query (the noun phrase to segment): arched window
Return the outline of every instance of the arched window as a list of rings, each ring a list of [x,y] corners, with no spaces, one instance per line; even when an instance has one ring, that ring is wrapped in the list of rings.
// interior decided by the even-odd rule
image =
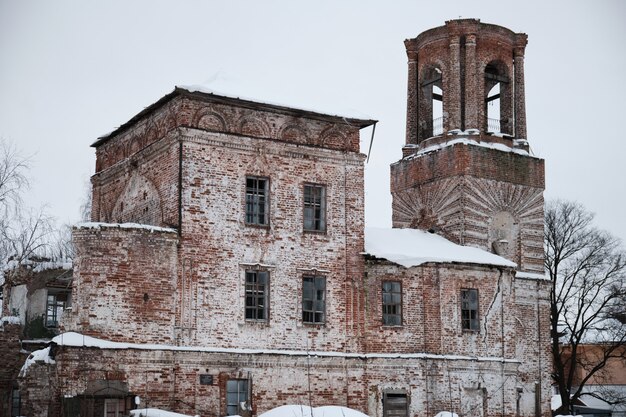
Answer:
[[[485,132],[494,133],[512,134],[512,102],[511,85],[506,66],[502,62],[496,61],[489,64],[485,67],[485,83],[484,87],[485,95],[485,103],[483,128]]]
[[[421,88],[420,109],[420,138],[424,139],[429,137],[441,135],[443,132],[443,97],[444,93],[442,83],[442,70],[434,66],[428,68],[422,72],[421,80],[420,84]]]

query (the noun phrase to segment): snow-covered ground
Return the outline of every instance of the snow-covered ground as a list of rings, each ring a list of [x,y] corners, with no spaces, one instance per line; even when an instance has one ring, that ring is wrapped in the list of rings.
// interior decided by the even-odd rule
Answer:
[[[337,406],[329,406],[311,407],[304,405],[285,405],[273,409],[259,415],[258,417],[368,417],[367,415],[356,410],[345,407]]]
[[[141,409],[131,410],[130,413],[131,417],[200,417],[198,416],[194,416],[172,412],[159,409],[155,408],[139,408]]]

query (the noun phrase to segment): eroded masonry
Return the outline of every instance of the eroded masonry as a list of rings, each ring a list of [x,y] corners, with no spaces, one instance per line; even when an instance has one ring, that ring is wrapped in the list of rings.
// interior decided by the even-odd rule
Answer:
[[[369,229],[364,226],[364,157],[359,148],[359,132],[375,121],[341,117],[223,96],[191,88],[179,87],[94,144],[97,158],[93,184],[92,222],[75,227],[73,236],[77,254],[73,267],[72,306],[61,317],[62,332],[21,374],[19,382],[23,416],[126,416],[139,396],[141,405],[201,416],[256,415],[283,404],[344,405],[376,417],[433,416],[446,409],[462,416],[549,416],[550,378],[548,281],[543,277],[543,211],[544,161],[530,154],[526,134],[523,66],[526,35],[471,19],[452,20],[405,42],[409,68],[406,142],[400,160],[390,166],[394,229]]]

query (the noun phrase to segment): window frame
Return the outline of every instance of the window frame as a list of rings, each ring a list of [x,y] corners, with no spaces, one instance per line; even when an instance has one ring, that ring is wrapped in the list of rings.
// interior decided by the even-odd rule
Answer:
[[[246,269],[244,273],[244,320],[252,322],[269,322],[270,308],[270,272],[263,269]],[[262,308],[259,308],[258,303],[259,298],[258,279],[259,274],[265,275],[265,283],[261,284],[264,285],[262,297],[264,304]],[[254,274],[258,281],[252,283],[253,288],[251,297],[256,301],[256,305],[248,305],[249,294],[248,293],[249,284],[248,280],[249,274]],[[248,317],[248,311],[256,312],[255,317]],[[263,311],[264,318],[258,318],[258,312]]]
[[[480,332],[479,297],[479,293],[477,288],[462,288],[460,297],[461,319],[461,329],[465,332]],[[466,299],[465,294],[475,294],[475,299]],[[464,303],[475,303],[475,305],[470,305],[466,308]],[[469,314],[465,314],[466,310]],[[471,315],[473,311],[475,314]]]
[[[302,213],[303,217],[302,222],[304,232],[321,233],[326,233],[327,227],[327,206],[326,202],[327,198],[327,188],[325,184],[309,183],[303,183],[302,192],[303,209]],[[319,198],[319,204],[315,200],[315,193],[311,194],[313,201],[307,201],[307,188],[310,188],[313,192],[316,190],[321,190],[321,194]],[[313,216],[307,216],[307,210],[312,210]],[[316,218],[316,208],[319,212],[319,218]],[[312,221],[313,227],[307,227],[307,223],[311,223]]]
[[[251,175],[246,175],[244,189],[244,219],[246,225],[260,227],[270,227],[270,178],[268,177]],[[259,191],[258,182],[260,180],[265,181],[262,196]],[[248,182],[251,180],[256,181],[257,187],[249,187]],[[260,207],[263,206],[263,214],[260,213]],[[262,204],[259,200],[260,197],[263,198]],[[262,221],[259,219],[262,215]]]
[[[225,416],[236,415],[243,415],[242,411],[249,411],[242,408],[240,403],[243,402],[251,409],[251,393],[250,380],[245,378],[232,378],[226,380],[224,391],[225,395]],[[232,393],[229,390],[229,384],[233,382],[237,383],[237,391],[235,392],[237,396],[237,403],[231,403],[229,399],[229,393]],[[245,391],[243,393],[244,401],[241,401],[242,395],[241,387],[245,387]],[[236,412],[233,413],[232,407],[236,407]]]
[[[403,302],[402,281],[394,280],[383,280],[381,283],[381,318],[383,326],[392,327],[398,327],[403,326]],[[392,284],[398,284],[399,290],[397,291],[385,291],[385,283]],[[389,307],[392,306],[396,306],[398,313],[385,313],[385,307]],[[399,323],[392,323],[386,322],[386,317],[396,317],[396,315],[399,319]],[[385,294],[389,294],[392,298],[392,302],[386,303],[385,300]],[[395,303],[393,301],[393,295],[399,295],[399,302]]]
[[[48,290],[46,298],[46,308],[44,320],[45,327],[50,328],[58,328],[60,319],[64,310],[68,306],[69,298],[68,293],[65,292],[49,291]],[[59,295],[66,299],[62,300],[59,300]],[[54,301],[51,303],[50,297],[54,297]]]
[[[326,276],[314,274],[304,274],[302,277],[301,303],[302,315],[301,314],[302,323],[308,325],[325,325],[327,321],[326,307],[327,301],[326,291],[327,289],[327,281]],[[305,297],[305,287],[307,282],[312,282],[314,294],[313,298]],[[305,303],[311,302],[311,308],[305,308]],[[317,283],[323,283],[323,288],[318,288]],[[322,300],[318,299],[320,290],[322,294]],[[312,319],[305,319],[307,314]],[[321,319],[317,320],[318,314]]]

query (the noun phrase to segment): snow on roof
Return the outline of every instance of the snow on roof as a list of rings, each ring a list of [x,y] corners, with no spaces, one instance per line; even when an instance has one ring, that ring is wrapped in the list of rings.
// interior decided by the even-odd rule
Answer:
[[[35,268],[33,268],[33,272],[40,272],[53,269],[58,269],[69,270],[73,268],[73,264],[71,259],[64,259],[66,260],[61,260],[45,262],[40,262],[36,264]]]
[[[515,263],[502,257],[477,248],[459,245],[452,242],[438,235],[420,230],[407,228],[403,229],[395,228],[378,228],[366,227],[365,232],[365,252],[370,255],[381,258],[408,268],[430,262],[441,263],[462,263],[481,264],[512,267],[516,267]]]
[[[273,106],[284,107],[316,113],[324,115],[354,119],[367,120],[373,120],[369,116],[355,109],[321,109],[296,107],[286,104],[279,100],[278,101],[256,98],[248,96],[246,92],[241,91],[241,84],[225,83],[219,83],[211,87],[203,85],[177,85],[176,88],[182,89],[191,93],[196,92],[230,98],[254,102]]]
[[[83,223],[78,223],[75,227],[79,229],[95,229],[112,228],[133,229],[137,229],[146,230],[152,232],[161,232],[174,233],[178,232],[174,229],[143,224],[133,223],[112,223],[90,222]]]
[[[368,417],[367,415],[359,411],[350,408],[339,406],[323,406],[311,408],[311,407],[304,405],[283,405],[261,414],[257,417]]]
[[[131,417],[197,417],[199,416],[194,416],[167,411],[155,408],[138,408],[140,409],[130,410]]]
[[[516,271],[516,275],[515,273],[516,278],[528,279],[539,280],[550,280],[550,278],[548,274],[544,272],[544,273],[527,272],[521,271]]]
[[[435,417],[460,417],[455,413],[454,413],[447,411],[441,411],[443,412],[439,412]]]
[[[114,342],[88,336],[73,332],[67,332],[54,337],[51,342],[60,346],[91,347],[105,349],[126,349],[180,351],[189,351],[215,353],[244,354],[262,354],[296,356],[335,357],[370,359],[384,358],[421,359],[460,360],[487,362],[521,363],[516,359],[505,359],[501,357],[482,357],[462,355],[442,355],[426,353],[351,353],[331,351],[282,350],[274,349],[225,348],[194,346],[183,346]]]
[[[54,364],[55,362],[50,356],[50,348],[49,346],[43,349],[34,351],[29,355],[21,369],[19,375],[20,377],[25,376],[27,372],[29,367],[35,363],[39,361],[39,362],[43,362],[47,364]]]

